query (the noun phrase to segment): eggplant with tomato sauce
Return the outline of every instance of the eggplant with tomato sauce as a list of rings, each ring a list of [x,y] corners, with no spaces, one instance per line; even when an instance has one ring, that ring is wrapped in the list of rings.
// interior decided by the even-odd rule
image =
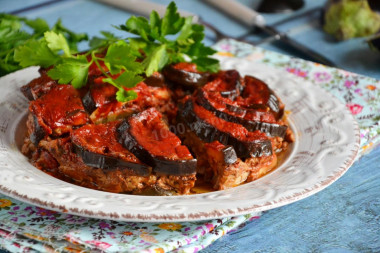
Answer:
[[[30,101],[36,100],[37,99],[46,94],[50,91],[52,87],[58,85],[57,81],[56,81],[52,79],[47,75],[46,71],[40,71],[41,75],[40,77],[34,79],[27,84],[21,87],[20,89],[24,96]]]
[[[141,176],[148,176],[151,172],[151,167],[143,163],[136,157],[122,146],[117,140],[116,128],[121,123],[117,121],[104,124],[99,124],[97,125],[89,124],[72,131],[71,138],[76,154],[80,156],[86,165],[107,170],[118,169],[125,169],[133,171],[134,174]]]
[[[46,134],[45,130],[44,129],[38,122],[38,120],[36,116],[32,114],[29,114],[28,119],[28,123],[27,121],[29,132],[29,137],[31,142],[36,146],[38,146],[38,144],[41,140],[45,138]]]
[[[168,66],[163,70],[163,74],[167,80],[177,85],[179,85],[183,88],[189,90],[194,90],[197,88],[201,87],[209,81],[210,74],[206,72],[201,72],[197,70],[197,66],[192,63],[183,62]]]
[[[30,136],[33,143],[36,144],[41,140],[47,136],[52,136],[57,137],[71,132],[72,129],[89,123],[89,119],[88,115],[85,111],[78,92],[75,88],[70,85],[56,85],[46,94],[35,100],[30,102],[29,110],[32,117],[29,117],[30,123],[29,130],[31,130]]]
[[[237,113],[235,109],[231,111],[225,104],[218,103],[218,101],[212,99],[214,98],[202,90],[199,90],[196,94],[197,103],[204,107],[207,110],[211,111],[218,117],[224,120],[231,122],[240,124],[244,126],[247,130],[252,132],[258,130],[267,134],[270,136],[278,136],[284,139],[285,133],[286,135],[287,126],[278,124],[271,113],[264,109],[246,109],[242,108]]]
[[[228,146],[224,145],[217,141],[213,141],[215,142],[207,143],[205,144],[206,154],[207,152],[209,156],[214,158],[216,157],[219,159],[215,159],[226,165],[228,165],[232,164],[236,162],[238,158],[235,150],[232,146]]]
[[[189,99],[185,103],[181,112],[181,120],[186,123],[191,130],[201,139],[206,142],[218,141],[223,144],[233,146],[238,157],[245,158],[267,156],[272,154],[272,149],[271,142],[265,134],[260,132],[261,131],[250,132],[241,125],[236,123],[226,121],[216,116],[211,112]]]
[[[193,158],[187,147],[181,144],[181,140],[173,133],[169,129],[162,119],[162,115],[154,108],[150,108],[123,121],[117,130],[118,132],[118,139],[120,143],[137,157],[153,167],[154,172],[163,175],[185,175],[194,174],[196,171],[196,159]]]
[[[159,72],[155,72],[150,76],[145,78],[144,83],[145,83],[149,86],[156,87],[165,87],[166,85],[165,78],[163,74]]]
[[[106,104],[116,101],[116,96],[117,88],[111,84],[105,83],[98,79],[95,79],[93,84],[92,84],[87,92],[82,99],[82,101],[86,111],[90,114],[98,108]]]
[[[165,194],[189,194],[194,186],[197,176],[203,177],[204,182],[209,182],[216,190],[226,189],[257,178],[277,164],[276,152],[285,149],[292,139],[287,137],[291,131],[281,119],[285,107],[270,88],[263,82],[253,77],[247,76],[243,78],[236,70],[221,71],[215,74],[199,72],[195,65],[190,63],[178,63],[165,68],[162,73],[158,72],[132,88],[138,95],[136,99],[126,102],[116,101],[116,88],[103,82],[104,77],[96,66],[90,66],[88,83],[77,91],[72,85],[60,85],[48,77],[46,70],[41,72],[41,76],[22,88],[23,93],[30,100],[29,114],[27,122],[28,133],[23,146],[23,153],[29,156],[38,168],[54,171],[77,184],[87,187],[105,191],[138,193],[142,191],[154,189]],[[171,132],[166,122],[177,126],[182,123],[183,134],[178,128],[180,138]]]
[[[245,85],[244,90],[241,95],[237,100],[240,106],[245,108],[256,109],[266,109],[272,112],[276,118],[276,119],[280,119],[283,115],[284,110],[284,106],[280,100],[268,86],[266,83],[252,76],[245,76],[244,81]]]
[[[238,71],[234,70],[227,70],[225,71],[221,71],[216,74],[212,77],[213,80],[207,83],[202,89],[208,92],[216,92],[220,93],[221,96],[227,98],[231,100],[235,100],[240,95],[244,88],[243,81]]]
[[[226,146],[217,141],[205,144],[205,151],[208,158],[209,165],[212,170],[212,176],[211,180],[214,189],[221,190],[231,188],[239,185],[246,181],[250,173],[250,167],[244,162],[239,158],[237,158],[236,154],[232,146]],[[249,158],[252,159],[261,159],[259,158]]]

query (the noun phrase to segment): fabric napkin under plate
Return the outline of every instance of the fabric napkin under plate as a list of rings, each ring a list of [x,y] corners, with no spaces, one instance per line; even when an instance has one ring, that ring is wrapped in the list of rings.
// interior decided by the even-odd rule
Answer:
[[[0,194],[0,246],[12,252],[49,252],[53,251],[74,252],[90,251],[95,252],[164,252],[168,251],[187,252],[196,252],[206,247],[219,238],[251,220],[259,218],[257,214],[253,214],[207,221],[172,223],[148,223],[122,222],[92,219],[55,212],[24,203]],[[356,117],[360,127],[361,142],[360,155],[364,154],[380,143],[380,82],[374,79],[338,69],[332,68],[284,55],[276,53],[231,40],[225,40],[213,46],[219,51],[219,55],[227,57],[241,57],[273,67],[284,69],[289,72],[309,80],[332,93],[344,103]]]

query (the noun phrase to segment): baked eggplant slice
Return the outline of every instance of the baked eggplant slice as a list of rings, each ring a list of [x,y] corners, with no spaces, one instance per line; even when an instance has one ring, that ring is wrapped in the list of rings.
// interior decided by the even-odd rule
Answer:
[[[196,93],[197,103],[202,106],[207,110],[212,112],[218,117],[224,120],[231,122],[240,124],[244,126],[247,130],[252,132],[258,130],[265,133],[270,136],[275,136],[284,137],[288,126],[277,124],[275,119],[271,113],[264,109],[245,109],[241,108],[237,113],[235,109],[231,111],[228,107],[222,104],[218,103],[218,101],[212,100],[213,96],[209,96],[204,90],[200,90]]]
[[[220,93],[221,96],[227,98],[231,100],[235,100],[240,95],[244,88],[243,84],[242,86],[243,80],[238,71],[234,70],[228,70],[226,71],[221,71],[217,73],[217,74],[213,76],[213,80],[209,82],[202,88],[204,91],[211,92],[216,92]]]
[[[205,144],[205,149],[208,159],[210,166],[212,169],[213,173],[211,181],[214,189],[221,190],[226,189],[237,186],[245,182],[247,178],[250,173],[250,168],[240,159],[235,156],[229,157],[233,159],[226,159],[229,155],[234,154],[230,152],[235,149],[230,146],[226,146],[216,141]],[[252,159],[262,159],[260,158],[249,158]]]
[[[83,104],[86,111],[90,114],[97,108],[114,101],[116,101],[116,96],[117,88],[110,84],[104,83],[93,83],[88,91],[82,99]]]
[[[185,144],[196,154],[197,160],[197,175],[202,175],[202,180],[206,182],[210,182],[215,190],[221,190],[233,187],[245,182],[250,172],[249,166],[239,158],[238,158],[234,149],[232,146],[227,146],[217,141],[207,143],[203,141],[193,132],[189,131],[183,136]],[[249,159],[262,159],[254,157]]]
[[[64,175],[63,180],[82,186],[103,191],[119,193],[139,193],[144,190],[153,187],[157,179],[155,175],[151,174],[147,176],[139,176],[132,170],[124,168],[104,169],[86,165],[81,157],[74,152],[75,148],[70,137],[51,139],[45,139],[40,142],[40,147],[44,149],[52,155],[56,159],[59,164],[58,170],[59,174],[58,176]]]
[[[277,119],[280,119],[283,115],[284,110],[284,106],[280,100],[268,86],[266,83],[252,76],[245,76],[244,79],[245,86],[240,98],[238,99],[239,105],[246,108],[257,109],[267,109],[271,111]]]
[[[69,132],[74,128],[89,123],[89,118],[84,109],[81,99],[77,90],[72,85],[56,85],[46,94],[35,100],[30,102],[29,111],[35,118],[35,130],[39,132],[34,133],[39,140],[43,129],[46,135],[60,136]]]
[[[153,74],[145,79],[144,82],[145,83],[149,86],[156,87],[166,87],[165,78],[163,74],[159,72],[154,72]]]
[[[185,145],[181,145],[180,139],[173,133],[169,129],[162,119],[162,115],[156,109],[152,107],[123,121],[117,130],[118,132],[118,139],[120,143],[137,157],[153,167],[154,172],[163,175],[185,175],[194,174],[196,171],[196,161],[191,154]]]
[[[50,91],[50,90],[53,86],[57,85],[57,82],[52,79],[48,76],[46,72],[41,72],[41,76],[39,77],[34,79],[27,84],[21,87],[20,89],[21,91],[28,100],[32,101],[37,99]]]
[[[85,109],[86,112],[90,114],[97,109],[96,104],[91,94],[90,90],[89,90],[82,99],[83,105]]]
[[[190,99],[185,102],[181,115],[181,120],[186,123],[189,128],[201,139],[206,142],[218,141],[223,144],[233,146],[238,156],[242,158],[267,156],[272,154],[272,149],[271,142],[265,134],[259,131],[250,132],[240,124],[226,121],[218,117],[211,112],[193,102]]]
[[[151,167],[142,163],[142,162],[120,144],[117,140],[116,128],[121,123],[116,121],[105,124],[100,124],[96,125],[90,124],[86,125],[71,132],[71,140],[75,149],[75,153],[78,154],[86,165],[107,170],[116,169],[128,169],[133,171],[136,175],[143,176],[148,176],[151,172]]]
[[[163,73],[166,79],[180,86],[185,89],[194,90],[199,87],[203,86],[209,80],[210,74],[206,72],[198,72],[196,65],[192,63],[183,62],[178,64],[170,65],[163,69]]]
[[[176,107],[172,99],[170,90],[166,87],[154,87],[146,85],[144,82],[141,82],[132,89],[138,94],[136,99],[126,102],[119,102],[115,100],[105,103],[99,107],[92,113],[90,117],[92,121],[97,124],[100,123],[104,123],[112,121],[129,117],[130,115],[138,113],[146,109],[151,107],[155,107],[161,112],[165,114],[169,119],[173,117],[177,113]]]
[[[31,119],[32,119],[30,124],[31,124],[32,127],[31,128],[32,132],[31,132],[29,137],[31,142],[36,146],[38,146],[38,144],[46,135],[45,129],[41,127],[36,116],[31,114]]]
[[[224,165],[228,165],[232,164],[236,162],[238,158],[234,148],[232,146],[228,146],[224,145],[217,141],[213,141],[215,142],[207,143],[205,145],[206,153],[208,153],[209,157],[213,157],[213,158],[217,157],[220,159],[216,159],[214,160],[222,161]]]

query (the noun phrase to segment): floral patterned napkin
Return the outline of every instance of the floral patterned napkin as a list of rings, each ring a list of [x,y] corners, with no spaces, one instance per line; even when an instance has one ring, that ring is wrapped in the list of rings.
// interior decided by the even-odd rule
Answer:
[[[247,222],[259,218],[257,214],[252,214],[214,220],[193,222],[169,223],[122,222],[107,220],[92,219],[48,210],[21,202],[0,194],[0,246],[12,252],[81,252],[85,251],[98,252],[165,252],[169,251],[184,252],[196,252],[206,247],[219,238],[243,225]],[[359,123],[360,129],[361,143],[360,156],[380,144],[380,81],[367,77],[276,53],[232,40],[224,40],[213,46],[218,50],[220,55],[227,57],[238,57],[245,58],[274,67],[282,69],[311,81],[335,95],[348,107]]]
[[[108,220],[92,219],[48,210],[34,206],[0,195],[0,217],[1,223],[0,227],[1,245],[12,252],[47,252],[55,250],[59,252],[80,252],[84,251],[99,252],[165,252],[175,250],[179,252],[196,252],[237,227],[247,221],[258,218],[252,214],[230,218],[226,218],[207,221],[172,223],[121,222]]]

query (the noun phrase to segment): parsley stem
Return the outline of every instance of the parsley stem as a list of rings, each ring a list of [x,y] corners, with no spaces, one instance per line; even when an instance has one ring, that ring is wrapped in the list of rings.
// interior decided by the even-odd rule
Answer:
[[[96,65],[102,73],[104,75],[108,78],[113,79],[104,69],[101,65],[100,66],[99,60],[103,61],[101,60],[103,59],[96,56],[97,51],[95,50],[91,52],[92,61],[95,62]],[[112,83],[116,88],[121,89],[121,87],[115,83]]]

